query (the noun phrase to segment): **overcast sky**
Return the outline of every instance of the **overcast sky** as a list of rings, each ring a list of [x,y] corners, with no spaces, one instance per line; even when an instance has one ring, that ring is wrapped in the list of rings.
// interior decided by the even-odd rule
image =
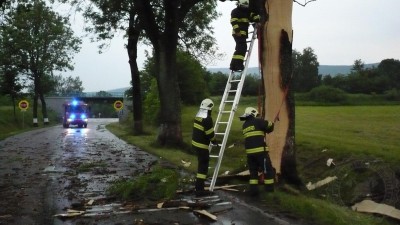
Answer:
[[[318,0],[308,4],[304,7],[294,3],[293,12],[293,27],[294,33],[293,48],[301,52],[305,47],[311,47],[315,52],[321,65],[352,65],[356,59],[360,59],[365,63],[378,63],[384,59],[391,58],[400,59],[400,16],[398,12],[400,8],[400,0]],[[86,92],[105,90],[105,91],[129,86],[130,76],[127,53],[124,47],[124,41],[121,34],[110,42],[110,48],[102,54],[98,54],[97,44],[84,39],[81,52],[74,56],[75,70],[65,75],[79,76],[82,81]],[[225,59],[206,67],[229,67],[230,58],[234,50],[234,42],[231,36],[230,12],[235,6],[234,2],[218,2],[218,11],[224,14],[214,23],[216,40],[221,52],[226,54]],[[139,53],[138,63],[141,68],[144,61],[144,48]],[[250,67],[258,66],[256,54],[252,54]],[[73,26],[77,33],[81,32],[81,24],[72,21]]]

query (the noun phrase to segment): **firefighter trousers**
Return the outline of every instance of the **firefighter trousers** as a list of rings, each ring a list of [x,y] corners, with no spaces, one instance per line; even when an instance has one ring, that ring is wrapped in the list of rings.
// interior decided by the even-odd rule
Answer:
[[[232,59],[230,65],[230,69],[235,71],[239,70],[243,70],[244,68],[243,62],[247,51],[247,47],[246,36],[233,36],[236,43],[235,51],[232,57]]]
[[[268,152],[263,151],[265,152],[259,152],[255,153],[247,154],[247,159],[250,175],[249,186],[250,184],[250,194],[254,195],[258,194],[258,190],[259,178],[258,174],[260,170],[263,173],[264,177],[264,187],[266,191],[274,191],[274,183],[275,171],[272,165]]]
[[[203,149],[194,147],[197,153],[198,162],[198,166],[196,178],[195,189],[197,191],[204,191],[205,181],[207,177],[209,164],[209,153],[208,149]]]

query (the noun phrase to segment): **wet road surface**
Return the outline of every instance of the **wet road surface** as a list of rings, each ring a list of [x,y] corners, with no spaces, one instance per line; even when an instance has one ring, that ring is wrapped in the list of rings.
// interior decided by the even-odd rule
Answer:
[[[61,125],[27,132],[4,140],[0,142],[0,225],[11,224],[37,225],[84,224],[116,224],[120,225],[127,224],[225,224],[229,225],[296,224],[286,219],[281,219],[249,204],[246,199],[236,197],[221,191],[217,191],[210,201],[214,201],[208,211],[217,215],[217,221],[212,221],[205,217],[196,215],[191,210],[183,209],[156,210],[148,209],[139,210],[128,207],[123,203],[112,201],[106,197],[106,188],[115,181],[122,179],[128,179],[147,171],[155,164],[158,159],[134,146],[127,144],[106,130],[105,124],[118,121],[114,119],[91,119],[86,129],[72,128],[64,129]],[[79,215],[69,218],[61,218],[54,215],[66,214],[69,209],[81,208],[86,206],[87,210],[83,214],[80,210],[71,212]],[[194,196],[187,195],[180,198],[190,201],[197,201]]]

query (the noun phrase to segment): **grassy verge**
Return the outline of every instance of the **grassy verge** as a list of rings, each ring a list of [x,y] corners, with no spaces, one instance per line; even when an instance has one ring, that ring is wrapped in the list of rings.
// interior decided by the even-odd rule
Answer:
[[[296,141],[299,173],[305,183],[318,180],[334,172],[341,172],[340,170],[332,171],[326,165],[326,157],[331,157],[338,163],[354,158],[366,160],[379,158],[383,162],[389,166],[395,166],[400,159],[397,146],[400,146],[400,141],[397,137],[400,127],[400,106],[328,106],[324,107],[314,106],[296,106]],[[283,189],[277,191],[272,195],[263,195],[263,201],[272,210],[278,212],[286,212],[313,224],[331,224],[335,225],[354,224],[391,224],[388,220],[354,212],[350,210],[348,204],[340,204],[327,198],[328,188],[313,192],[303,190],[298,195],[288,194]],[[160,148],[154,144],[157,133],[157,127],[147,127],[147,135],[137,136],[130,135],[131,127],[128,125],[112,124],[106,127],[126,141],[175,164],[183,166],[182,161],[191,162],[191,166],[184,168],[189,171],[195,173],[197,166],[196,157],[189,147],[181,149],[171,149]],[[232,148],[226,150],[220,172],[231,171],[242,171],[246,168],[245,154],[243,150],[241,130],[241,124],[239,120],[234,120],[227,147],[234,144]],[[197,111],[197,107],[183,107],[182,114],[182,125],[184,141],[190,147],[190,143],[193,117]],[[257,105],[257,98],[245,98],[241,103],[242,106]],[[345,180],[340,182],[354,182],[353,178],[359,176],[370,176],[364,173],[362,174],[354,174],[351,181]],[[341,188],[343,192],[357,190]],[[244,110],[241,106],[238,110],[238,115]],[[212,118],[216,118],[215,111]]]
[[[32,104],[24,113],[16,106],[14,115],[14,109],[11,101],[4,97],[0,97],[0,141],[8,137],[24,132],[38,128],[38,127],[33,127]],[[48,111],[49,120],[50,122],[50,126],[58,123],[60,120],[54,112]],[[38,114],[39,128],[42,124],[43,118],[41,112],[41,108],[39,105],[38,110]]]

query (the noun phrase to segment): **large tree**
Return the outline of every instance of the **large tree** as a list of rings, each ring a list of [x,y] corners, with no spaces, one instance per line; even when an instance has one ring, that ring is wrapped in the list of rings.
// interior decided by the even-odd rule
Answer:
[[[293,40],[292,17],[293,0],[262,0],[262,10],[269,14],[269,19],[262,24],[261,57],[262,74],[265,90],[265,106],[264,117],[269,120],[275,121],[275,127],[273,132],[266,137],[270,148],[270,154],[272,163],[275,168],[279,178],[289,183],[301,185],[301,181],[298,176],[296,165],[295,136],[295,115],[293,91],[293,83],[292,44]],[[305,4],[314,0],[306,0]]]
[[[140,102],[140,80],[136,62],[138,41],[142,40],[152,46],[157,67],[156,76],[161,105],[160,110],[161,120],[160,131],[157,139],[161,145],[171,144],[182,144],[180,95],[177,76],[175,72],[178,68],[176,66],[176,56],[178,45],[181,49],[186,50],[198,58],[204,59],[215,54],[214,41],[212,37],[212,29],[209,24],[217,15],[215,8],[216,0],[183,0],[179,1],[157,0],[152,1],[144,0],[136,0],[132,1],[124,0],[93,0],[85,2],[81,0],[60,0],[80,6],[89,2],[88,7],[83,7],[85,17],[91,20],[95,26],[93,30],[98,34],[100,39],[112,38],[113,34],[116,30],[123,30],[128,35],[128,52],[132,75],[134,102]]]
[[[81,41],[77,38],[73,36],[73,32],[70,27],[67,18],[62,17],[54,12],[42,1],[37,0],[18,4],[15,9],[10,11],[4,24],[2,34],[5,45],[15,46],[14,51],[9,53],[13,59],[13,64],[18,66],[18,73],[25,75],[32,81],[33,87],[33,120],[34,126],[38,126],[37,116],[38,104],[38,99],[41,100],[43,118],[45,124],[48,123],[46,104],[44,97],[45,89],[43,80],[52,75],[53,71],[63,71],[74,68],[71,64],[72,58],[72,54],[78,52]]]
[[[292,87],[294,91],[299,92],[307,92],[321,84],[322,77],[318,74],[318,69],[319,63],[313,49],[309,47],[303,49],[303,53],[297,52],[295,49],[293,52],[293,85]]]
[[[51,93],[57,96],[80,96],[83,92],[84,89],[82,85],[83,84],[79,77],[71,77],[73,76],[63,77],[62,75],[58,75],[53,78],[55,81],[55,85],[51,91]]]
[[[208,24],[204,22],[207,19],[214,19],[215,17],[201,17],[201,15],[215,15],[216,0],[192,0],[170,1],[165,0],[161,1],[135,0],[135,3],[138,9],[138,15],[143,24],[146,36],[150,41],[154,51],[154,55],[157,68],[156,73],[156,77],[160,99],[160,125],[157,140],[162,145],[170,144],[175,145],[182,143],[180,94],[177,76],[175,71],[180,69],[176,67],[176,59],[177,47],[181,40],[183,40],[190,35],[179,35],[181,31],[189,30],[197,33],[191,43],[184,47],[198,46],[196,41],[210,40],[211,29]],[[206,51],[212,48],[212,43],[200,46]],[[200,12],[208,11],[206,14]]]

